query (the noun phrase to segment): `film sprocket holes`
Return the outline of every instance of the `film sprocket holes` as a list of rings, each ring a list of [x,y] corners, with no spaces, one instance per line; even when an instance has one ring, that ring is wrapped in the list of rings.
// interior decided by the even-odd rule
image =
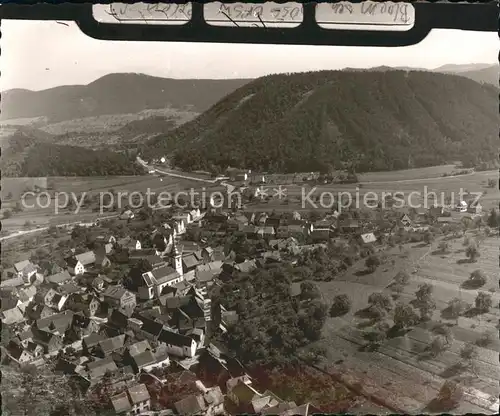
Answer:
[[[0,6],[2,20],[1,205],[2,225],[2,385],[6,392],[2,405],[13,414],[100,414],[157,410],[168,413],[227,414],[422,414],[498,414],[498,223],[498,41],[487,6],[458,5],[467,18],[442,3],[432,15],[425,3],[330,3],[192,3],[180,4],[69,4],[25,9]],[[219,371],[256,374],[252,383],[214,382]],[[103,390],[78,394],[67,387],[75,378]],[[34,378],[18,371],[17,364],[38,364]],[[73,373],[70,377],[50,372],[53,359]],[[174,373],[179,361],[182,369],[196,363],[198,374]],[[178,377],[189,382],[180,395]],[[35,19],[19,18],[23,9]],[[283,364],[283,371],[264,372]],[[106,388],[108,381],[124,391]]]

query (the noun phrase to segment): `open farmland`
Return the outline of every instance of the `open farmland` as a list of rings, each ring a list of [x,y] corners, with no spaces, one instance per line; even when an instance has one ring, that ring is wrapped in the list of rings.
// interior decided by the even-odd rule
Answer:
[[[438,177],[418,179],[399,179],[388,181],[363,182],[356,184],[336,184],[314,185],[307,184],[301,185],[295,184],[282,186],[286,193],[284,198],[272,198],[268,201],[252,203],[252,209],[258,210],[263,209],[274,209],[278,211],[301,210],[324,209],[331,210],[331,194],[335,198],[350,193],[354,199],[351,206],[355,206],[357,200],[362,208],[365,194],[374,192],[378,201],[383,201],[384,196],[399,193],[404,199],[406,206],[410,201],[415,208],[435,205],[433,203],[444,204],[445,197],[452,197],[452,204],[456,205],[460,199],[459,192],[464,191],[464,197],[468,191],[475,197],[475,193],[483,193],[480,199],[483,209],[487,210],[498,206],[498,201],[500,197],[500,191],[497,187],[487,188],[488,179],[498,179],[498,171],[489,171],[487,172],[477,172],[470,175],[462,175],[455,177]],[[273,197],[279,184],[266,186],[268,196]],[[323,194],[323,208],[320,204],[318,198]],[[370,198],[369,203],[373,205],[372,199],[373,195],[371,194],[366,198]]]
[[[25,197],[25,205],[20,213],[12,213],[12,217],[2,220],[2,232],[11,232],[26,229],[36,226],[42,226],[71,223],[78,221],[91,221],[100,216],[97,205],[83,208],[78,213],[73,210],[56,209],[56,205],[64,206],[66,193],[69,198],[76,198],[80,201],[83,195],[95,196],[112,190],[117,193],[121,192],[123,196],[121,200],[122,208],[126,206],[129,199],[128,195],[137,192],[145,193],[149,189],[151,193],[168,192],[172,194],[188,189],[194,188],[196,189],[200,186],[199,182],[176,178],[166,177],[161,178],[152,175],[150,176],[109,177],[53,177],[33,182],[15,178],[9,179],[9,185],[8,189],[17,190],[12,200],[2,204],[2,214],[7,210],[12,210],[23,194],[27,186],[36,182],[39,186],[48,186],[52,196],[49,200],[45,195],[38,198],[31,196]],[[58,199],[54,196],[59,193]]]
[[[387,252],[389,259],[395,261],[393,266],[382,265],[374,273],[364,274],[364,262],[358,263],[346,274],[334,281],[318,283],[324,300],[330,303],[335,295],[346,293],[352,301],[352,310],[342,317],[328,318],[323,330],[323,339],[317,343],[327,349],[327,355],[320,366],[330,372],[341,373],[350,372],[368,383],[372,381],[383,389],[385,395],[397,397],[405,396],[414,400],[408,400],[407,407],[416,412],[428,413],[435,412],[440,413],[446,410],[435,411],[427,407],[435,397],[445,380],[462,376],[468,389],[461,404],[454,412],[463,413],[487,413],[498,407],[498,401],[490,401],[489,397],[498,397],[498,380],[500,376],[498,365],[498,356],[500,349],[497,326],[500,315],[498,308],[500,297],[498,291],[498,241],[496,236],[487,238],[480,244],[480,256],[476,263],[463,262],[465,256],[462,238],[448,240],[450,254],[436,254],[437,241],[430,246],[414,243],[405,245],[403,253],[394,248]],[[401,270],[409,271],[411,278],[397,301],[409,304],[420,284],[429,283],[433,285],[433,297],[437,306],[430,320],[413,327],[404,335],[389,336],[375,351],[366,350],[365,331],[370,330],[373,323],[363,317],[360,311],[367,307],[369,295],[375,292],[391,293],[389,286],[396,273]],[[461,316],[457,319],[446,319],[442,312],[454,297],[473,305],[478,291],[461,287],[473,270],[482,270],[488,277],[488,282],[479,290],[492,295],[493,305],[489,312],[474,316]],[[478,355],[474,362],[475,374],[457,371],[456,364],[462,361],[460,351],[465,343],[474,344],[485,331],[492,334],[494,339],[487,347],[478,347]],[[450,325],[454,340],[449,348],[442,354],[434,358],[426,356],[426,350],[435,335],[432,330],[442,322]],[[392,326],[392,318],[387,321]]]

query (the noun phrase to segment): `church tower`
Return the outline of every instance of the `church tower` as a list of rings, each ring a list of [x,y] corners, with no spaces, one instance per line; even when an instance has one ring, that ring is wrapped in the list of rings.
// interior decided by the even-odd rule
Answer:
[[[179,274],[182,278],[183,276],[182,253],[182,249],[180,247],[179,249],[178,239],[174,238],[172,250],[172,265]]]

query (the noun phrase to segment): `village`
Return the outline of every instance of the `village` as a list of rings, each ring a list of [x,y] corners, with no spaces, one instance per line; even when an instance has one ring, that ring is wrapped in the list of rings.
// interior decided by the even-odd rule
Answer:
[[[54,368],[63,375],[85,396],[97,398],[102,414],[133,415],[233,415],[243,413],[294,415],[309,415],[323,410],[312,402],[297,403],[284,400],[271,391],[259,389],[259,382],[251,377],[239,359],[219,340],[238,323],[238,311],[224,307],[224,299],[212,303],[214,293],[237,276],[244,276],[273,264],[289,264],[293,267],[304,254],[339,246],[353,247],[376,268],[385,250],[403,243],[400,236],[421,236],[416,241],[431,241],[434,235],[451,233],[460,238],[468,230],[487,227],[489,213],[482,213],[480,204],[465,204],[449,209],[436,206],[426,209],[394,209],[350,210],[340,213],[334,209],[327,214],[290,212],[281,213],[212,208],[203,211],[195,207],[156,212],[147,207],[127,212],[115,219],[80,224],[69,229],[52,227],[44,235],[50,250],[25,243],[25,250],[32,256],[2,270],[1,292],[2,302],[2,368],[8,367],[18,371],[27,366]],[[299,297],[305,285],[293,281],[289,288],[289,297]]]

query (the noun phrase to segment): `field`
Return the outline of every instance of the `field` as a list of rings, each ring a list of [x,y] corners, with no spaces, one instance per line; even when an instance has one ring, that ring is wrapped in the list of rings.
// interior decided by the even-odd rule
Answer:
[[[488,408],[495,403],[479,398],[483,395],[491,395],[498,398],[500,370],[498,366],[498,355],[500,351],[497,326],[500,315],[498,308],[499,297],[498,288],[498,237],[489,237],[480,246],[481,255],[476,264],[456,263],[465,258],[462,238],[449,241],[451,254],[445,255],[432,254],[438,245],[437,240],[431,247],[412,244],[407,245],[403,253],[394,248],[388,252],[390,259],[395,260],[395,265],[388,267],[382,266],[372,274],[363,274],[364,266],[362,261],[338,280],[318,283],[324,300],[330,303],[336,294],[346,293],[353,303],[351,312],[340,318],[328,318],[324,328],[324,338],[318,343],[327,349],[327,357],[321,365],[329,371],[350,372],[367,381],[371,380],[383,388],[388,396],[413,398],[416,402],[409,406],[416,412],[428,413],[433,412],[427,406],[435,397],[444,380],[455,375],[453,366],[461,360],[459,353],[464,343],[474,343],[484,331],[493,333],[493,342],[486,348],[479,348],[479,357],[475,362],[477,377],[473,376],[466,381],[470,394],[454,413],[494,413]],[[382,291],[390,293],[388,286],[397,272],[402,269],[410,272],[415,269],[417,274],[411,274],[411,280],[399,300],[406,303],[413,299],[418,286],[423,283],[431,283],[434,287],[433,297],[438,305],[431,321],[418,325],[405,335],[388,338],[377,351],[366,352],[362,347],[367,343],[363,338],[363,329],[369,329],[369,322],[359,316],[357,312],[367,307],[368,296],[372,293]],[[472,317],[460,317],[458,321],[445,319],[441,314],[448,301],[456,297],[473,304],[478,290],[469,290],[459,287],[476,268],[481,270],[489,277],[488,282],[481,290],[493,295],[493,307],[489,313]],[[451,348],[437,358],[424,358],[425,350],[432,340],[432,329],[439,321],[451,324],[454,338]]]
[[[500,197],[500,192],[498,188],[487,188],[487,179],[498,179],[498,171],[490,171],[488,172],[478,172],[471,175],[464,175],[456,177],[440,177],[417,179],[401,179],[393,173],[389,173],[379,176],[384,181],[374,181],[375,177],[371,177],[371,181],[358,184],[344,184],[340,185],[332,184],[314,186],[307,184],[301,186],[297,185],[287,185],[282,188],[286,190],[286,197],[281,199],[274,198],[267,202],[252,204],[252,210],[274,209],[278,211],[303,210],[310,210],[315,209],[315,205],[319,205],[314,198],[323,194],[326,210],[330,210],[331,196],[327,193],[332,193],[336,199],[340,193],[351,193],[353,197],[353,203],[356,203],[356,195],[359,195],[359,207],[363,208],[363,197],[369,192],[375,193],[378,201],[382,201],[384,195],[399,193],[403,193],[405,202],[411,202],[414,207],[423,208],[432,206],[436,202],[443,205],[447,196],[453,197],[452,202],[455,206],[460,200],[459,192],[464,191],[464,197],[468,191],[474,196],[478,193],[482,194],[480,201],[484,211],[498,206],[498,201]],[[278,185],[267,186],[269,196],[273,196]],[[312,192],[310,198],[314,201],[314,205],[304,198]],[[384,180],[391,175],[392,181]],[[425,171],[419,170],[423,176]],[[372,196],[367,196],[371,202]],[[427,205],[425,202],[427,194]],[[436,194],[435,198],[432,193]]]
[[[387,172],[377,172],[363,173],[358,175],[358,179],[362,182],[369,182],[392,181],[396,178],[399,180],[407,180],[424,179],[440,177],[444,174],[449,174],[457,170],[456,165],[444,165],[440,166],[436,166],[423,168],[419,168],[395,171]]]
[[[52,193],[60,193],[59,205],[64,205],[65,198],[64,193],[69,194],[68,198],[76,197],[79,201],[84,194],[93,195],[112,190],[123,193],[122,207],[127,206],[128,196],[134,192],[145,192],[149,189],[151,193],[169,192],[173,193],[192,188],[199,189],[199,182],[165,176],[161,178],[151,175],[144,176],[116,177],[55,177],[47,178],[45,183],[43,178],[28,179],[22,178],[2,179],[2,192],[12,192],[13,199],[2,204],[2,214],[7,210],[11,210],[27,188],[36,183],[41,186],[46,183]],[[32,226],[45,226],[53,224],[62,224],[80,221],[89,221],[99,216],[99,212],[92,212],[92,209],[83,209],[77,213],[63,210],[56,213],[55,207],[58,201],[54,197],[49,200],[44,197],[38,198],[41,204],[37,204],[36,198],[32,197],[25,198],[26,206],[22,212],[12,214],[10,218],[2,220],[2,232],[7,233],[28,228],[24,226],[28,221]],[[27,205],[35,205],[31,208]]]

